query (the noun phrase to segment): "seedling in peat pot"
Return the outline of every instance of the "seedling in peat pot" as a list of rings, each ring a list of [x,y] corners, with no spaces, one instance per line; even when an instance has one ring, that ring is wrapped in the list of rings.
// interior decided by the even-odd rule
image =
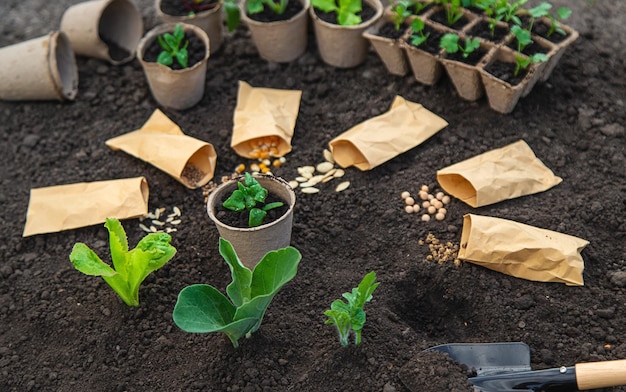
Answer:
[[[260,326],[266,310],[275,295],[284,285],[295,277],[301,257],[300,252],[292,246],[268,252],[255,267],[253,271],[243,266],[231,244],[226,240],[220,237],[219,251],[231,269],[232,282],[226,288],[227,297],[210,285],[198,284],[185,287],[179,294],[172,316],[176,325],[186,332],[199,333],[222,332],[228,336],[234,347],[238,348],[238,340],[245,335],[248,339]]]
[[[84,243],[76,243],[69,257],[75,268],[86,275],[101,276],[128,306],[139,306],[139,288],[144,279],[152,272],[162,267],[175,255],[176,249],[170,244],[171,236],[165,233],[149,233],[141,240],[134,249],[129,251],[126,234],[119,220],[107,217],[105,225],[109,232],[110,251],[114,269],[109,265],[105,263]]]
[[[362,10],[362,0],[312,0],[311,5],[315,8],[320,10],[320,11],[329,13],[334,12],[337,14],[337,20],[339,25],[346,26],[359,25],[363,20],[359,14]]]
[[[477,38],[472,39],[466,38],[463,46],[459,41],[459,35],[452,33],[447,34],[443,35],[440,41],[440,47],[445,49],[446,53],[451,54],[461,52],[463,57],[466,58],[470,56],[470,54],[480,47],[480,40]]]
[[[166,33],[157,37],[159,43],[163,51],[157,56],[157,62],[167,66],[171,66],[175,59],[182,68],[187,68],[188,64],[188,53],[187,49],[189,42],[185,38],[184,30],[180,24],[176,24],[174,31],[174,34]]]
[[[184,6],[188,11],[188,16],[193,16],[198,13],[204,11],[211,9],[215,7],[219,4],[219,1],[215,1],[211,2],[210,0],[181,0]]]
[[[248,0],[246,4],[246,9],[249,14],[254,14],[262,12],[266,6],[275,13],[279,15],[283,14],[288,4],[288,0],[280,0],[276,1],[272,0]]]
[[[516,54],[516,67],[514,73],[515,76],[517,76],[521,70],[527,69],[529,65],[533,63],[539,63],[544,62],[548,60],[548,56],[543,53],[536,53],[532,55],[527,57],[520,54]]]
[[[533,43],[530,31],[523,28],[517,25],[511,26],[511,31],[516,38],[517,44],[517,51],[521,53],[527,46]]]
[[[348,346],[350,333],[351,331],[354,333],[355,345],[359,345],[361,341],[361,333],[366,321],[366,314],[363,308],[364,304],[372,299],[372,294],[380,283],[375,283],[376,275],[374,270],[366,275],[358,286],[352,289],[352,292],[347,292],[342,295],[348,302],[346,303],[340,299],[333,301],[330,308],[323,313],[328,317],[324,324],[332,324],[336,326],[342,346]]]
[[[412,45],[417,47],[424,43],[428,38],[430,34],[428,33],[424,33],[424,29],[425,25],[421,19],[417,18],[412,21],[411,28],[413,33],[410,37]]]
[[[446,19],[448,26],[453,26],[457,22],[463,17],[463,10],[461,6],[461,0],[438,0],[439,3],[444,7],[446,15]]]
[[[548,17],[550,20],[550,26],[548,31],[546,34],[549,38],[555,31],[562,35],[566,35],[566,33],[560,26],[559,21],[566,20],[570,16],[572,12],[570,8],[564,7],[560,7],[557,11],[556,15],[551,14],[550,11],[553,5],[547,2],[543,2],[535,7],[528,10],[528,11],[532,18],[530,29],[531,30],[535,19],[542,17]]]
[[[249,227],[253,227],[260,226],[268,211],[272,209],[281,207],[285,203],[279,202],[275,202],[264,205],[268,192],[250,173],[246,172],[244,178],[244,182],[238,181],[238,189],[234,190],[232,194],[223,203],[223,207],[236,212],[248,211],[248,223]],[[259,204],[260,208],[256,206]]]
[[[392,8],[393,12],[391,16],[391,20],[393,23],[396,31],[400,30],[400,29],[406,18],[412,15],[411,11],[409,9],[413,3],[405,0],[401,0],[396,3]]]

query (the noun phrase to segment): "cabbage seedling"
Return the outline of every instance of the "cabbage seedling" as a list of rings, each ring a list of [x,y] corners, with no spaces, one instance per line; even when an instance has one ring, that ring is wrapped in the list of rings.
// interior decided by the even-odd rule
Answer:
[[[172,316],[175,323],[182,331],[198,333],[223,332],[228,336],[234,347],[238,348],[238,341],[242,336],[250,337],[260,326],[266,310],[276,293],[287,283],[295,277],[301,257],[300,252],[292,246],[268,252],[255,267],[253,271],[243,266],[231,244],[227,240],[220,238],[219,251],[231,269],[232,282],[225,288],[228,298],[212,286],[204,284],[197,284],[185,287],[179,294]]]
[[[76,243],[69,257],[75,268],[86,275],[101,276],[105,281],[120,297],[127,305],[135,307],[139,306],[139,288],[144,279],[152,272],[162,267],[175,255],[176,249],[170,244],[171,236],[165,233],[150,233],[140,240],[136,247],[129,251],[126,234],[119,220],[107,217],[105,225],[109,232],[110,251],[114,269],[102,261],[95,252],[83,243]]]
[[[315,8],[328,13],[335,12],[337,15],[337,20],[339,25],[346,26],[357,25],[361,23],[362,19],[360,15],[358,15],[362,10],[362,0],[312,0],[311,5]]]
[[[452,33],[448,33],[443,36],[440,41],[440,47],[444,49],[447,53],[451,54],[456,53],[460,51],[465,59],[470,56],[470,54],[480,47],[480,40],[477,38],[472,39],[468,38],[465,39],[464,46],[459,41],[459,35]]]
[[[264,218],[269,210],[283,206],[283,202],[276,202],[264,204],[268,191],[264,188],[258,182],[250,173],[246,172],[243,183],[239,181],[237,184],[239,189],[234,190],[230,197],[222,203],[223,207],[236,212],[247,211],[249,215],[248,222],[249,227],[255,227],[261,225]],[[260,209],[257,205],[261,205]]]
[[[157,63],[159,63],[167,66],[171,66],[175,58],[182,68],[187,68],[188,64],[188,53],[187,49],[189,41],[185,40],[185,34],[181,24],[176,24],[174,31],[174,34],[166,33],[157,37],[159,44],[163,50],[157,57]]]
[[[380,283],[375,283],[376,275],[374,270],[366,275],[357,287],[352,289],[352,292],[347,292],[342,295],[347,301],[346,303],[340,299],[333,301],[330,308],[323,313],[328,317],[324,324],[332,324],[336,326],[339,336],[340,343],[345,347],[349,345],[349,336],[351,331],[354,333],[355,345],[359,345],[361,341],[361,333],[366,321],[366,314],[363,308],[364,304],[372,299],[372,294]]]

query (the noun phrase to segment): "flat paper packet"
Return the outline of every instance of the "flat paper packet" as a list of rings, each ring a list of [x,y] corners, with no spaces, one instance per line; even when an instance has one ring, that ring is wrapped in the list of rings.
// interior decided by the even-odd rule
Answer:
[[[497,218],[468,214],[464,218],[460,249],[457,258],[500,272],[516,277],[534,281],[564,283],[569,286],[584,286],[583,278],[584,262],[580,253],[589,242],[573,236],[531,226],[513,221]]]
[[[125,219],[138,217],[147,214],[149,190],[147,182],[144,177],[62,185],[31,189],[26,221],[23,237],[39,234],[55,232],[104,223],[106,218],[112,218]]]
[[[371,169],[420,144],[448,125],[446,121],[424,108],[421,104],[410,102],[399,96],[396,96],[388,112],[358,124],[330,141],[329,146],[335,161],[344,168],[353,165],[363,171]]]
[[[237,103],[234,113],[231,146],[237,154],[243,157],[252,159],[274,157],[281,157],[292,151],[291,143],[298,114],[302,91],[251,87],[248,83],[240,81]]]
[[[492,150],[437,171],[437,179],[440,185],[445,191],[475,208],[499,202],[505,200],[544,191],[560,183],[562,179],[557,176],[538,159],[525,141],[519,141],[498,149]]]
[[[188,188],[193,189],[203,186],[213,178],[217,157],[214,147],[208,143],[186,135],[181,131],[180,127],[167,117],[164,113],[157,109],[143,126],[139,129],[106,141],[106,145],[115,150],[121,150],[151,164],[172,176]]]

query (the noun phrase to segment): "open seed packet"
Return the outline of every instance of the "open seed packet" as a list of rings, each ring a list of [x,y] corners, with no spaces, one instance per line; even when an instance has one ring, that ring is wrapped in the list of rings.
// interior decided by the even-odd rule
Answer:
[[[516,277],[534,281],[564,283],[570,286],[584,286],[583,278],[584,262],[580,253],[589,242],[573,236],[531,226],[513,221],[498,218],[467,214],[464,218],[460,249],[457,258],[500,272]]]
[[[181,131],[180,127],[168,118],[164,113],[157,109],[143,126],[139,129],[106,141],[106,145],[115,150],[121,150],[144,161],[148,162],[172,176],[188,188],[193,189],[203,186],[213,178],[217,156],[214,147],[208,143],[186,135]]]
[[[39,234],[55,232],[104,223],[107,218],[125,219],[138,217],[146,214],[148,210],[148,202],[149,190],[147,182],[144,177],[62,185],[31,189],[26,221],[23,237]]]
[[[335,161],[342,167],[355,166],[363,171],[371,169],[417,146],[448,125],[446,121],[424,108],[421,104],[410,102],[399,96],[396,96],[388,112],[358,124],[330,141],[329,145]]]
[[[456,197],[471,206],[476,208],[509,199],[545,191],[560,183],[562,179],[557,176],[538,159],[525,141],[519,141],[498,149],[492,150],[437,171],[437,179],[442,188],[448,193]]]
[[[248,83],[240,81],[237,103],[234,113],[231,146],[237,154],[243,157],[252,159],[274,157],[281,157],[292,151],[291,143],[298,114],[302,91],[251,87]]]

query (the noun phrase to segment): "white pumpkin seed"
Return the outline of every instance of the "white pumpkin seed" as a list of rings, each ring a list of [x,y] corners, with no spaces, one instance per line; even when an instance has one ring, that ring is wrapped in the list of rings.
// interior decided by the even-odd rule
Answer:
[[[291,180],[293,181],[289,181],[289,186],[293,189],[294,189],[298,188],[299,184],[300,183],[296,180]]]
[[[318,193],[320,190],[318,188],[310,187],[306,187],[308,188],[302,188],[301,192],[307,194],[311,194]]]
[[[177,216],[181,216],[181,211],[178,207],[174,206],[173,209],[174,214]]]
[[[170,227],[166,228],[166,233],[176,232],[178,230],[175,228],[168,228]]]
[[[179,219],[177,220],[173,220],[175,221],[170,222],[170,224],[175,225],[177,225],[181,223],[181,220]]]
[[[316,175],[309,179],[309,182],[316,184],[320,182],[321,182],[324,177],[323,175]]]
[[[337,169],[337,171],[332,175],[336,178],[339,178],[344,176],[345,175],[345,171],[342,169]]]
[[[139,226],[143,231],[150,233],[151,231],[148,227],[143,224],[140,223]]]
[[[297,177],[294,179],[298,182],[304,182],[308,181],[308,178],[301,176]]]
[[[335,163],[332,153],[327,149],[324,149],[323,152],[324,159],[329,162],[333,164]]]
[[[154,220],[150,221],[156,226],[164,226],[165,224],[165,223],[158,220]]]
[[[340,192],[346,190],[350,185],[350,181],[345,181],[336,186],[336,190],[335,188],[336,192]]]
[[[304,166],[302,167],[297,168],[298,173],[306,178],[308,174],[309,176],[308,178],[313,175],[313,174],[315,170],[315,167],[311,166]]]
[[[321,173],[325,173],[333,169],[333,163],[327,161],[321,163],[316,166],[317,171]]]
[[[169,223],[173,221],[174,220],[174,216],[171,216],[169,214],[167,220],[166,218],[166,223]]]
[[[316,183],[308,182],[302,182],[304,183],[300,183],[300,187],[303,188],[307,188],[312,187],[316,185]]]
[[[153,233],[157,232],[157,230],[155,226],[151,225],[149,228],[150,232],[154,232]]]

